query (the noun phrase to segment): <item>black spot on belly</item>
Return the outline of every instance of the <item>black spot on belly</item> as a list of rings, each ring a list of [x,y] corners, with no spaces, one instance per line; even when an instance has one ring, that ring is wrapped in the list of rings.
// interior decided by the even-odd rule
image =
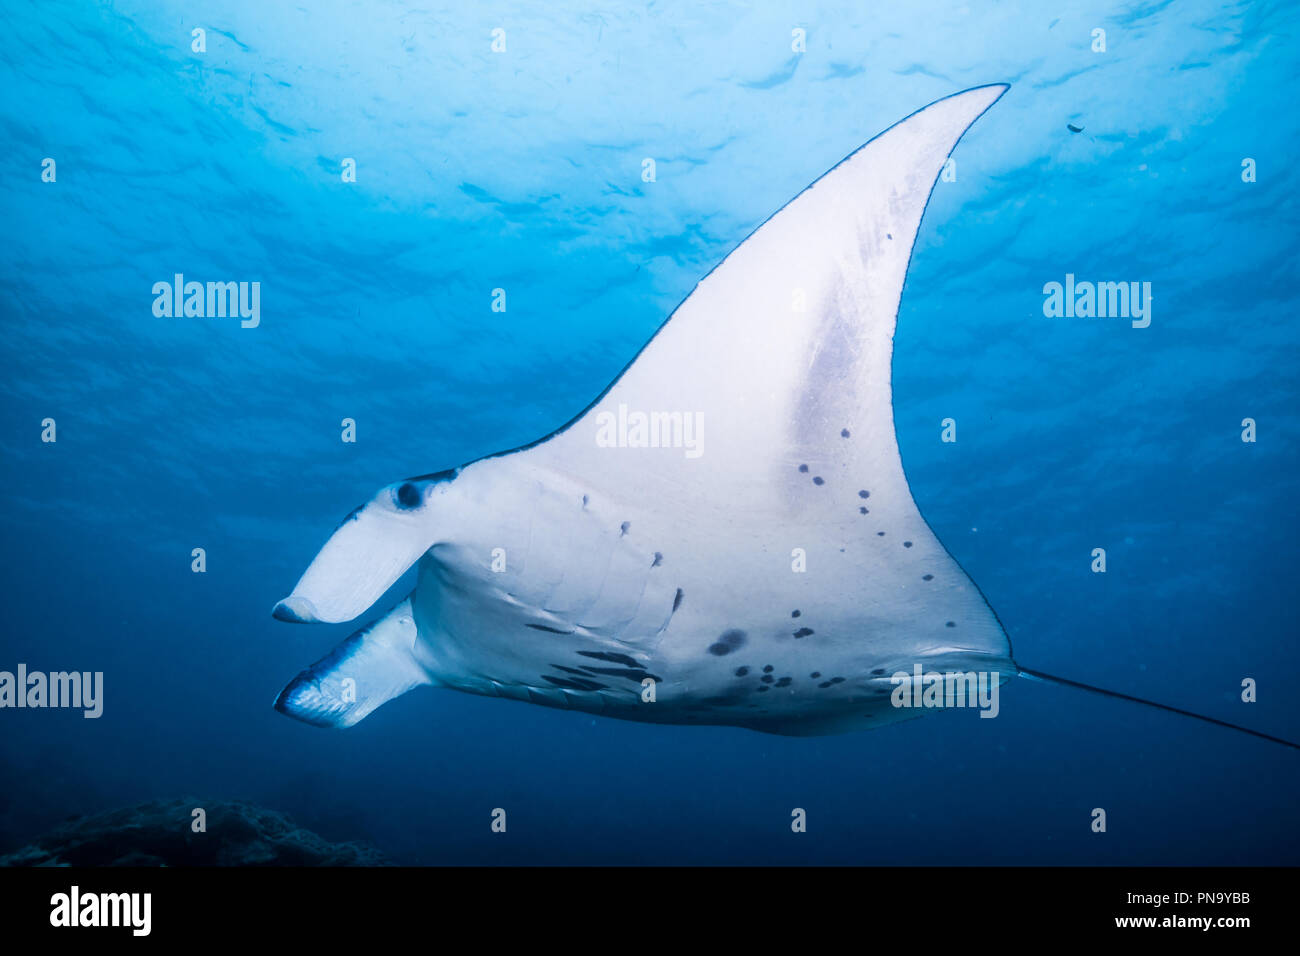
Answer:
[[[791,618],[797,618],[801,616],[801,610],[796,609],[791,612]]]
[[[796,639],[805,637],[814,634],[814,630],[806,627],[796,630],[793,635]]]
[[[886,533],[883,531],[879,531],[878,533],[877,531],[877,536],[885,536]]]
[[[870,512],[865,506],[861,506],[859,509],[860,514],[866,515]]]
[[[815,476],[813,479],[813,483],[818,486],[823,485],[825,480],[819,476]]]
[[[662,563],[663,555],[659,552],[654,552],[654,558],[652,562],[652,567],[657,567]]]
[[[792,681],[792,678],[788,676],[778,679],[775,686],[780,687],[784,687],[790,685]]]
[[[883,675],[885,672],[885,668],[876,668],[871,671],[871,674],[877,676]]]
[[[765,665],[763,669],[764,673],[771,673],[774,669],[773,665]]]
[[[845,678],[837,676],[830,679],[830,683],[835,684],[844,682]]]
[[[828,688],[833,685],[831,681],[826,681],[819,684],[818,687],[822,689]]]
[[[903,544],[905,548],[911,548],[914,544],[910,541],[904,541]]]
[[[542,675],[542,679],[556,686],[571,690],[594,691],[606,689],[607,685],[587,679],[569,678],[559,678],[548,675]]]
[[[809,678],[816,679],[820,678],[821,674],[820,672],[812,672]]]
[[[850,438],[850,431],[846,428],[841,430],[841,437],[846,438]]]
[[[739,677],[746,676],[749,672],[750,668],[747,666],[741,666],[734,671],[735,675]]]
[[[869,491],[865,490],[861,490],[858,492],[858,496],[863,499],[869,498]]]
[[[888,233],[887,234],[887,239],[892,240],[892,234]]]
[[[684,596],[684,592],[680,587],[676,591],[672,608],[674,613],[680,606]]]
[[[636,668],[640,666],[638,662],[633,658],[627,655],[610,652],[584,651],[581,650],[576,652],[582,656],[599,660],[622,664],[629,667]]]
[[[956,624],[952,621],[947,621],[949,622],[946,622],[945,626],[949,628],[955,628]]]
[[[621,532],[621,536],[626,536],[630,528],[630,522],[625,521],[621,523],[620,528]]]
[[[587,495],[582,495],[582,505],[584,509],[587,507],[589,499]]]
[[[770,691],[770,687],[766,686],[767,685],[762,685],[757,688],[758,693]]]
[[[543,625],[532,623],[528,623],[526,626],[533,629],[550,633],[561,634],[570,634],[574,632],[571,630],[567,630],[559,629]]]
[[[770,674],[765,674],[761,677],[761,681],[765,684],[770,684],[774,682],[775,678]]]
[[[746,640],[746,632],[736,629],[731,629],[721,634],[717,641],[708,647],[708,652],[716,656],[724,656],[743,646]]]
[[[931,574],[925,574],[927,575],[923,575],[922,579],[926,581],[928,581],[932,580],[934,576]]]
[[[421,501],[421,496],[419,490],[416,485],[410,482],[405,482],[397,489],[396,496],[398,504],[405,509],[411,509],[420,505]]]
[[[800,473],[807,473],[809,469],[807,464],[801,464],[798,469]]]

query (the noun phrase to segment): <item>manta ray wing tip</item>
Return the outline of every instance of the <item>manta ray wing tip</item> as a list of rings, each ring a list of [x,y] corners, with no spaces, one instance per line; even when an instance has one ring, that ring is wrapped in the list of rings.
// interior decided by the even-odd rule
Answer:
[[[1006,82],[999,82],[980,85],[968,88],[943,99],[948,99],[979,94],[991,95],[985,110],[990,107],[1009,91],[1011,84]]]

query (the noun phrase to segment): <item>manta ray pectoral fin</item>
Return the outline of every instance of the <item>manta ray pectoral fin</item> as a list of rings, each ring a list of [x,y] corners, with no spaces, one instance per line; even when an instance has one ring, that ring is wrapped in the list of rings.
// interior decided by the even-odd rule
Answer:
[[[347,638],[328,655],[302,672],[283,689],[275,703],[275,708],[282,713],[311,724],[324,727],[348,727],[354,725],[382,704],[419,685],[433,682],[412,655],[417,633],[409,597],[382,619]]]
[[[968,90],[928,105],[860,147],[770,217],[703,278],[616,381],[586,411],[547,441],[522,451],[528,461],[584,478],[629,500],[685,502],[696,515],[745,513],[790,527],[816,524],[889,535],[916,542],[908,522],[917,516],[899,457],[894,427],[891,367],[896,318],[913,246],[930,196],[952,152],[966,131],[1008,88],[1000,83]],[[637,447],[637,421],[644,423],[641,447]]]
[[[449,486],[451,478],[444,474],[408,480],[385,487],[370,502],[354,510],[337,528],[289,595],[273,608],[273,616],[283,621],[337,623],[352,620],[372,606],[433,543],[438,530],[433,514],[435,499]]]

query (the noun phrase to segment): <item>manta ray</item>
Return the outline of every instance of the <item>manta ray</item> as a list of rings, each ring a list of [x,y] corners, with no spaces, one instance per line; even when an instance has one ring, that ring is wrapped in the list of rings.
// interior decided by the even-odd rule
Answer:
[[[821,735],[876,727],[929,712],[900,704],[898,691],[929,673],[982,675],[993,690],[1013,676],[1028,676],[1144,703],[1266,737],[1222,721],[1019,667],[995,611],[925,522],[909,489],[895,434],[891,370],[895,323],[913,246],[932,190],[962,135],[1009,87],[1000,84],[968,89],[922,108],[860,147],[764,222],[704,277],[605,392],[567,424],[536,442],[453,468],[391,483],[344,519],[272,616],[282,621],[338,623],[356,619],[416,564],[416,587],[404,600],[290,681],[274,704],[283,714],[323,727],[351,727],[387,701],[422,684],[641,722],[734,726],[784,735]],[[690,448],[680,442],[683,421],[694,426]]]

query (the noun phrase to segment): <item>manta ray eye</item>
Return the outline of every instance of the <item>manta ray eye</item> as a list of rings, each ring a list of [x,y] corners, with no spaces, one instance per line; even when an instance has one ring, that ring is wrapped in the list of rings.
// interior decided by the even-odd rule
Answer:
[[[411,482],[404,482],[396,491],[396,500],[400,507],[408,509],[417,507],[421,502],[421,497],[420,492],[416,485]]]

